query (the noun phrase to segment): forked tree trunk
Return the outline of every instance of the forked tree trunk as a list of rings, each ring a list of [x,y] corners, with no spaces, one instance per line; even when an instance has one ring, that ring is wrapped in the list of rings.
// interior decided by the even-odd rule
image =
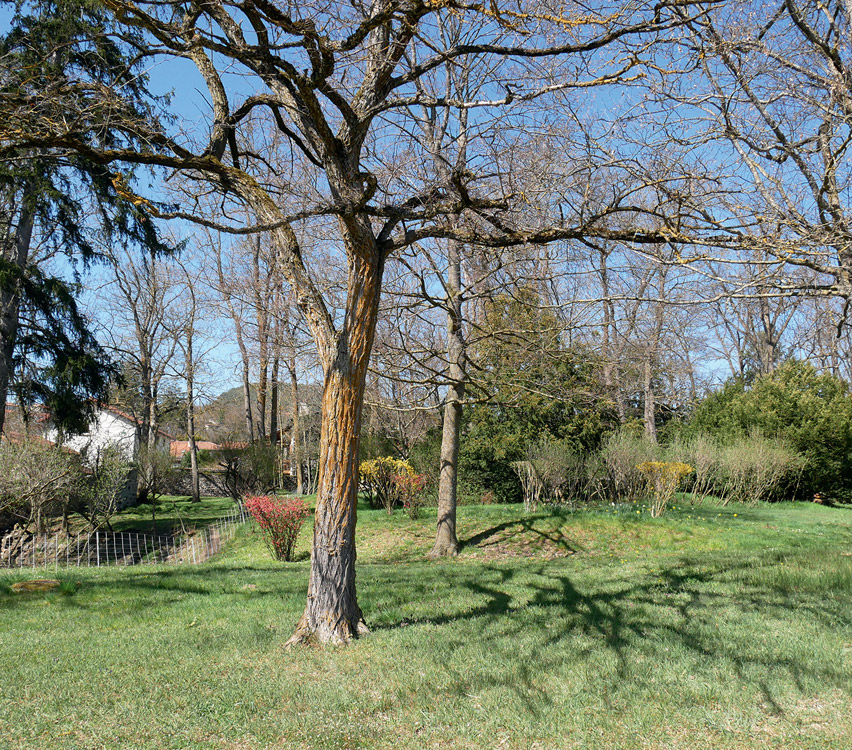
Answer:
[[[367,367],[375,333],[383,261],[361,257],[350,258],[347,310],[342,332],[336,335],[334,352],[325,351],[324,362],[325,376],[323,392],[320,455],[310,574],[306,609],[288,645],[310,641],[328,644],[341,644],[368,632],[356,595],[355,582],[355,534],[357,497],[359,481],[358,452]]]

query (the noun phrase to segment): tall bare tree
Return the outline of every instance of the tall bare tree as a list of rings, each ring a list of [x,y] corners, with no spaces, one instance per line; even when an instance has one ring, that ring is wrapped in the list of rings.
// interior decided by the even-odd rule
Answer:
[[[618,77],[642,65],[642,52],[654,35],[683,22],[670,11],[686,7],[683,1],[603,3],[591,13],[580,3],[563,6],[559,14],[543,13],[537,3],[511,9],[409,0],[377,0],[368,6],[336,5],[332,15],[319,6],[304,5],[291,11],[267,0],[192,2],[106,0],[118,30],[133,29],[149,40],[137,48],[141,55],[173,56],[191,60],[206,83],[211,108],[209,138],[199,144],[123,108],[119,92],[80,81],[80,117],[56,118],[48,106],[29,106],[34,96],[22,91],[1,101],[12,117],[4,117],[0,137],[5,144],[74,149],[99,164],[154,164],[216,187],[257,217],[255,226],[234,225],[222,217],[199,216],[189,207],[171,214],[237,232],[269,231],[282,268],[315,339],[324,374],[323,415],[318,491],[307,605],[292,641],[343,642],[367,630],[355,593],[355,512],[358,446],[367,366],[376,326],[383,272],[388,254],[433,238],[494,247],[533,244],[589,234],[625,234],[608,223],[608,216],[626,211],[623,205],[600,214],[563,212],[561,219],[526,223],[499,174],[454,174],[450,182],[413,183],[400,167],[389,138],[408,129],[408,108],[425,104],[510,111],[517,118],[528,104],[553,91]],[[470,55],[489,55],[495,73],[487,98],[459,103],[419,93],[413,83]],[[335,232],[347,289],[340,304],[320,285],[298,239],[297,224],[325,221]],[[296,160],[313,168],[313,196],[308,209],[297,209],[263,180],[270,164],[280,171]],[[104,146],[80,135],[79,127],[90,101],[113,97],[112,137]],[[287,153],[260,153],[243,136],[247,122],[268,116],[288,139]],[[475,39],[445,48],[431,31],[439,17],[456,13],[474,23],[487,16]],[[625,236],[634,242],[661,241],[660,232],[634,227]],[[255,89],[248,97],[229,89],[231,66],[241,70],[240,91]],[[467,210],[476,213],[479,222],[458,227],[451,218]],[[115,134],[144,135],[145,149],[137,148]],[[127,182],[128,197],[148,207]],[[527,70],[518,86],[520,68]]]

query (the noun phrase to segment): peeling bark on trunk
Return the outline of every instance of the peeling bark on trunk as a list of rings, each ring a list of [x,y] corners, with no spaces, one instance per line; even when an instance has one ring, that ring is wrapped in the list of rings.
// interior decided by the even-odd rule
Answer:
[[[317,497],[309,583],[306,609],[288,645],[312,641],[328,644],[342,644],[368,632],[356,595],[355,582],[355,533],[358,484],[358,452],[367,367],[375,333],[383,263],[377,252],[374,257],[351,253],[346,318],[333,351],[320,351],[325,371]]]

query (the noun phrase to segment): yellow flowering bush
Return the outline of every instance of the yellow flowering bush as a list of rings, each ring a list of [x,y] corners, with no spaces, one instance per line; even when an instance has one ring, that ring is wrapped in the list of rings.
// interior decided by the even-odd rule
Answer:
[[[373,508],[384,507],[389,515],[394,507],[401,502],[399,481],[395,477],[413,478],[417,473],[407,461],[390,457],[379,457],[361,463],[359,469],[361,488],[367,495],[368,501]]]
[[[693,472],[693,467],[682,462],[648,461],[636,465],[637,470],[643,478],[650,495],[651,509],[651,516],[656,518],[663,513],[668,503],[674,495],[680,481],[685,477]]]

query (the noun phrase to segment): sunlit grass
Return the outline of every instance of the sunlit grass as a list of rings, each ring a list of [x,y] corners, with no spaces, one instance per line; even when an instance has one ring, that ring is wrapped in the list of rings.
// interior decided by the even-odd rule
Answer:
[[[458,527],[465,546],[457,561],[426,563],[434,520],[359,509],[359,598],[373,633],[345,649],[282,648],[305,604],[310,528],[303,530],[296,564],[274,563],[249,525],[226,552],[205,565],[98,569],[59,574],[64,586],[51,594],[13,595],[8,586],[25,574],[0,575],[0,748],[603,748],[801,748],[850,750],[852,718],[852,510],[793,504],[755,508],[676,505],[666,516],[653,520],[641,506],[524,514],[518,506],[464,507]]]

